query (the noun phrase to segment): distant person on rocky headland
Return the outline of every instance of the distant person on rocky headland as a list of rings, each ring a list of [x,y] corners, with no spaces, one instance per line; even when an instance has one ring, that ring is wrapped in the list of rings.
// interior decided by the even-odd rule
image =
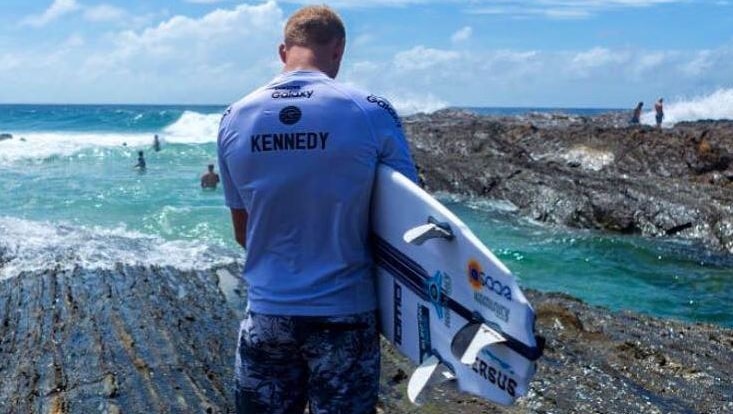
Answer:
[[[643,102],[639,102],[635,109],[634,109],[632,117],[630,121],[630,124],[635,124],[633,125],[639,124],[643,106]]]
[[[656,124],[657,128],[661,128],[662,123],[664,118],[663,101],[663,98],[661,98],[656,102],[655,106],[656,118]]]
[[[215,189],[220,181],[219,175],[214,172],[214,167],[213,163],[208,165],[208,170],[201,178],[201,188],[208,189]]]
[[[142,171],[146,169],[146,162],[144,158],[144,154],[143,151],[138,151],[138,161],[136,165],[133,168],[137,169]]]
[[[154,135],[153,149],[157,152],[160,151],[161,147],[161,144],[158,135]]]

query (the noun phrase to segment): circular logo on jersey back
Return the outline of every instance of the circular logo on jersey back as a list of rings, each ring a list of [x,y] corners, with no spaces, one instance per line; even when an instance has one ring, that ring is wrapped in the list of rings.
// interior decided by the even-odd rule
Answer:
[[[302,112],[298,107],[294,106],[287,106],[280,111],[279,115],[279,119],[283,124],[288,125],[292,125],[296,123],[300,120],[302,116]]]

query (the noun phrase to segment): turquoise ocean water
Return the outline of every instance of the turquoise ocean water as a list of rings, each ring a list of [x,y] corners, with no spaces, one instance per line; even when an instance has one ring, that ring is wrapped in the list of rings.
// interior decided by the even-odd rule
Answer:
[[[223,107],[145,106],[62,106],[0,105],[0,133],[12,133],[14,139],[0,141],[0,249],[9,250],[13,259],[0,270],[0,278],[15,277],[19,272],[43,267],[49,263],[82,262],[89,267],[109,267],[116,261],[171,265],[187,268],[241,260],[242,254],[233,241],[221,190],[201,191],[198,180],[208,164],[216,162],[216,130]],[[733,327],[733,257],[714,254],[682,242],[654,240],[548,227],[519,218],[499,203],[440,195],[441,199],[520,277],[522,286],[544,290],[565,292],[594,304],[684,320],[708,322]],[[133,170],[138,150],[145,151],[148,168],[144,174]],[[521,109],[486,108],[480,112],[496,114],[521,114]],[[159,134],[164,144],[160,153],[151,149],[153,134]],[[564,111],[585,114],[588,110],[568,110]]]

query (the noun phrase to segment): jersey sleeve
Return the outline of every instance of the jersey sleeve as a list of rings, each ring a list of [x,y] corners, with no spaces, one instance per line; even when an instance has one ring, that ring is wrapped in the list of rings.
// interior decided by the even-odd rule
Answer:
[[[417,183],[418,177],[416,169],[410,153],[410,149],[403,131],[402,124],[397,113],[386,99],[372,95],[366,98],[365,105],[370,116],[377,142],[379,162],[388,166],[401,173],[413,181]]]
[[[217,149],[221,183],[224,189],[225,203],[230,209],[245,209],[246,207],[242,198],[232,178],[228,165],[226,157],[226,147],[229,142],[228,130],[229,116],[232,108],[228,108],[221,119],[217,143]]]

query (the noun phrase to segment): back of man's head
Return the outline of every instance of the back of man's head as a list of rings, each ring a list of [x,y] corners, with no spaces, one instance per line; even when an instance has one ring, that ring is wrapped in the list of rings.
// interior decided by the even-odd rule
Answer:
[[[322,6],[307,6],[297,11],[288,19],[284,31],[284,40],[285,46],[289,48],[293,46],[312,47],[319,45],[325,45],[329,44],[335,40],[345,39],[345,29],[342,21],[335,11],[324,5]]]

